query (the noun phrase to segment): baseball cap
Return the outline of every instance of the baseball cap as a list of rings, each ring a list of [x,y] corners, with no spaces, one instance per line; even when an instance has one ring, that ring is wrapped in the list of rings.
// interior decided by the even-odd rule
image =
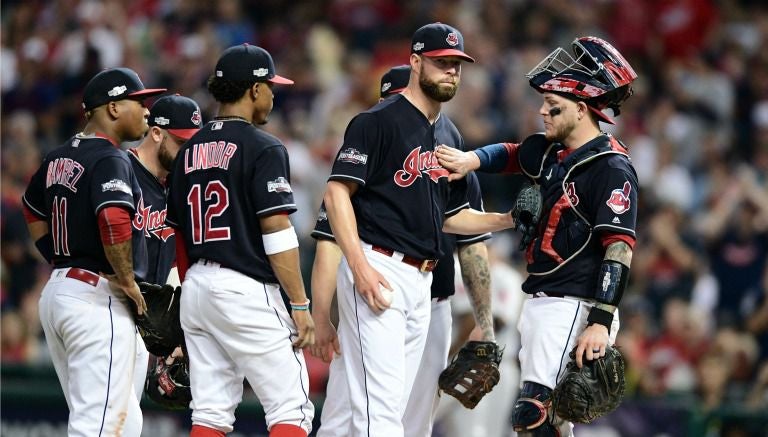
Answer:
[[[411,69],[409,65],[402,65],[400,66],[392,67],[389,71],[382,76],[380,87],[380,97],[383,98],[399,93],[405,88],[407,87],[410,77]]]
[[[294,81],[276,74],[273,60],[270,54],[263,48],[245,43],[240,45],[230,47],[223,52],[218,61],[215,68],[215,77],[236,81],[247,81],[254,80],[258,82],[269,82],[277,84],[284,84],[289,85],[294,83]]]
[[[200,108],[195,101],[187,97],[176,94],[177,95],[164,96],[156,100],[151,108],[148,122],[149,126],[156,126],[166,130],[172,134],[186,140],[190,139],[194,134],[198,132],[202,124],[202,120]]]
[[[88,111],[113,101],[117,101],[132,98],[144,98],[163,93],[168,90],[164,88],[150,89],[145,88],[136,72],[128,68],[120,68],[109,69],[102,71],[93,77],[86,85],[83,94],[83,99],[82,103],[84,110]]]
[[[446,24],[437,22],[423,26],[414,33],[412,40],[411,53],[432,57],[449,56],[457,56],[468,62],[475,62],[475,60],[464,52],[464,43],[462,34],[456,29]]]

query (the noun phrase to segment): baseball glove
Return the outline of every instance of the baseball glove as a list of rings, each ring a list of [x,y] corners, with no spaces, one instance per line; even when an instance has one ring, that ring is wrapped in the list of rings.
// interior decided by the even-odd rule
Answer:
[[[520,231],[521,235],[519,250],[524,250],[536,236],[537,226],[542,210],[542,196],[538,186],[532,185],[525,185],[519,192],[511,213],[515,221],[515,230]]]
[[[585,361],[583,366],[580,370],[575,361],[574,350],[570,354],[571,360],[567,365],[563,379],[558,383],[553,392],[553,405],[555,413],[561,418],[571,422],[580,423],[589,423],[598,418],[615,410],[622,401],[625,389],[624,360],[617,348],[608,345],[605,356],[591,361]]]
[[[138,315],[134,312],[136,324],[149,352],[157,356],[169,356],[175,348],[183,344],[184,337],[179,318],[179,303],[181,288],[172,286],[167,284],[162,286],[148,283],[140,282],[139,286],[147,305],[147,309],[144,314]]]
[[[473,409],[486,394],[490,392],[500,379],[499,366],[503,352],[496,343],[481,341],[469,341],[459,352],[446,369],[441,372],[438,383],[440,389],[460,401],[465,408]]]
[[[157,357],[153,366],[149,369],[145,383],[144,392],[150,399],[168,409],[187,409],[192,399],[190,385],[188,367],[186,358],[176,358],[172,364],[168,365],[165,362],[167,358],[161,357]]]

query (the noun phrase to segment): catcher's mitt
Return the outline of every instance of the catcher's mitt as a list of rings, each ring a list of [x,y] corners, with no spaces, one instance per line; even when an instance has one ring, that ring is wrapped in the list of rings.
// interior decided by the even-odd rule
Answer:
[[[531,241],[535,238],[537,230],[537,226],[542,210],[542,196],[538,186],[532,185],[525,185],[519,192],[511,213],[515,221],[515,230],[520,231],[521,235],[519,250],[525,250]]]
[[[595,419],[611,412],[619,405],[623,397],[625,389],[624,360],[617,348],[608,345],[605,356],[591,361],[585,361],[583,366],[580,370],[575,361],[574,350],[570,354],[571,360],[567,365],[564,376],[553,391],[553,405],[555,413],[561,418],[571,422],[582,423],[590,423]]]
[[[438,383],[440,389],[459,400],[466,408],[473,409],[486,394],[490,392],[500,379],[499,366],[503,352],[496,343],[481,341],[469,341],[460,351],[446,369],[441,372]]]
[[[187,363],[186,358],[176,358],[172,364],[166,366],[164,357],[157,357],[153,366],[149,369],[145,383],[144,392],[147,396],[155,402],[169,409],[187,409],[192,399]]]
[[[184,337],[179,318],[179,300],[182,288],[168,285],[163,286],[142,282],[139,286],[147,305],[147,309],[144,314],[138,315],[134,312],[136,324],[149,352],[157,356],[169,356],[175,348],[183,344]]]

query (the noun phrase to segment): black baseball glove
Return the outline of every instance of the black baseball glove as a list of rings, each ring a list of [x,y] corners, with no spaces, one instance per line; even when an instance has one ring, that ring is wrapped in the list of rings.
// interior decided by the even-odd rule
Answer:
[[[589,423],[596,419],[615,410],[622,401],[625,389],[624,360],[617,348],[608,345],[605,356],[591,361],[585,361],[583,366],[580,370],[575,361],[574,350],[570,354],[571,360],[568,364],[563,378],[553,391],[553,405],[555,413],[561,418],[571,422],[580,423]]]
[[[519,246],[519,250],[524,250],[536,236],[537,228],[542,209],[542,196],[538,186],[534,185],[525,185],[519,192],[511,212],[512,216],[515,221],[515,229],[521,233],[521,238]]]
[[[166,365],[166,357],[157,357],[148,372],[144,388],[144,393],[152,400],[168,409],[187,409],[192,399],[188,368],[188,364],[185,358],[176,358],[172,364]]]
[[[137,315],[134,311],[135,322],[149,352],[157,356],[169,356],[175,348],[183,344],[184,337],[179,318],[179,303],[181,292],[181,287],[174,287],[170,285],[158,285],[140,282],[139,287],[146,302],[147,310],[143,315]]]
[[[439,376],[438,384],[440,389],[459,400],[466,408],[473,409],[486,394],[490,392],[500,379],[499,366],[503,352],[495,342],[471,341],[464,345],[450,364]]]

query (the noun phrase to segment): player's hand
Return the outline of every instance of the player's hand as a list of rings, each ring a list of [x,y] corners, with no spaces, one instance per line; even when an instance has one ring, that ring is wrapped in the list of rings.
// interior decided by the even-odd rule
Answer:
[[[169,355],[166,359],[165,363],[169,366],[175,362],[176,358],[180,358],[184,356],[181,346],[175,348],[171,355]]]
[[[141,315],[145,313],[147,309],[146,303],[138,285],[134,279],[126,283],[122,283],[116,275],[112,274],[101,274],[101,275],[109,280],[109,284],[113,290],[120,291],[124,293],[128,297],[136,304],[138,314]]]
[[[583,367],[583,359],[585,355],[589,361],[605,356],[609,338],[609,333],[607,328],[601,324],[595,323],[584,330],[577,340],[577,347],[575,353],[576,363],[579,368]]]
[[[310,312],[305,310],[300,311],[292,311],[292,318],[296,326],[298,334],[298,338],[293,342],[293,346],[297,348],[304,348],[315,343],[315,326]]]
[[[365,299],[371,309],[375,312],[382,312],[390,307],[391,303],[391,299],[384,296],[381,290],[382,287],[388,290],[394,290],[384,276],[373,268],[367,262],[357,268],[353,268],[354,283],[358,293]]]
[[[336,330],[330,320],[327,316],[320,316],[314,313],[312,317],[315,324],[315,343],[309,348],[312,355],[328,363],[333,359],[334,354],[341,355],[340,346]]]
[[[473,152],[466,152],[444,145],[439,145],[436,149],[435,153],[440,164],[451,172],[449,176],[449,181],[456,180],[462,178],[469,172],[478,169],[480,165],[480,161],[477,155]]]

